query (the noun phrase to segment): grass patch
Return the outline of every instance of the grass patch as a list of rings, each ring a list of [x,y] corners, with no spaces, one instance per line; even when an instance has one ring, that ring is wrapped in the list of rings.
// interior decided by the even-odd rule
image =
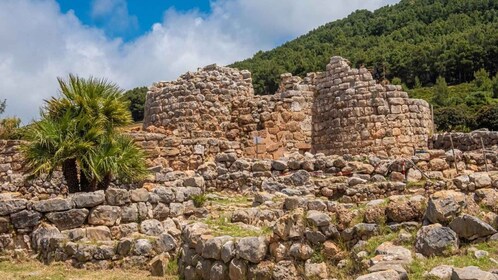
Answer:
[[[224,205],[228,205],[241,204],[250,203],[251,201],[248,197],[244,196],[236,196],[232,197],[207,197],[207,200],[213,203],[213,204]]]
[[[484,250],[488,252],[490,256],[477,259],[472,252],[470,252],[464,249],[458,254],[448,257],[432,257],[425,259],[415,259],[408,269],[409,279],[431,279],[423,277],[424,272],[432,270],[435,267],[441,265],[448,265],[460,268],[470,266],[476,266],[485,271],[498,267],[496,263],[491,260],[491,258],[496,259],[498,258],[498,241],[492,241],[492,242],[473,244],[474,247],[480,250]]]
[[[119,269],[111,270],[96,270],[96,271],[74,268],[63,263],[57,263],[47,266],[37,261],[15,262],[6,261],[4,262],[0,262],[0,278],[5,279],[40,280],[40,279],[61,280],[74,280],[78,279],[83,280],[93,280],[97,279],[102,280],[113,280],[136,279],[161,279],[172,280],[180,279],[174,274],[161,278],[150,276],[149,272],[137,270],[123,270]]]
[[[204,221],[209,226],[212,231],[213,235],[217,236],[221,236],[226,235],[234,237],[249,237],[254,236],[269,235],[274,231],[268,227],[264,227],[259,230],[252,229],[240,226],[240,225],[231,222],[229,217],[225,216],[221,216],[221,217],[213,219],[214,218],[209,218]]]
[[[203,194],[198,194],[200,195],[196,195],[192,196],[192,201],[193,199],[194,206],[198,208],[204,206],[205,203],[207,199],[205,195]]]

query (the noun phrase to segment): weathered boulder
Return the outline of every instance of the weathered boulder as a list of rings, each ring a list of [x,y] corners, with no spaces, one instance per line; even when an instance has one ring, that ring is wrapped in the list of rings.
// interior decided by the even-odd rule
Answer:
[[[427,257],[432,256],[443,256],[450,255],[458,250],[459,245],[459,241],[456,233],[448,227],[444,227],[439,224],[434,224],[432,225],[424,226],[417,232],[415,248],[417,252]]]
[[[370,273],[356,278],[356,280],[403,280],[403,278],[397,271],[390,269],[389,270],[376,272]]]
[[[71,199],[59,198],[52,198],[54,199],[49,199],[45,200],[37,201],[33,203],[33,209],[40,212],[46,212],[63,211],[68,210],[72,208],[73,203]]]
[[[150,262],[150,268],[151,276],[153,276],[162,277],[166,275],[167,269],[167,268],[169,261],[168,257],[164,254],[160,254],[152,259]]]
[[[205,242],[202,252],[202,257],[207,258],[218,260],[221,260],[221,252],[224,244],[232,239],[232,237],[228,236],[218,236],[220,237],[215,237],[210,239]]]
[[[76,193],[71,195],[71,197],[74,203],[77,208],[87,208],[94,207],[98,205],[103,204],[105,201],[105,195],[104,191],[100,190],[102,191],[91,192],[85,193],[87,192]]]
[[[440,191],[435,193],[430,197],[427,208],[426,213],[426,217],[430,222],[435,223],[447,224],[460,214],[462,210],[466,204],[465,199],[465,195],[461,193],[449,190],[450,191]]]
[[[120,221],[121,213],[121,208],[117,206],[101,205],[96,207],[91,210],[88,219],[88,223],[91,225],[101,225],[112,226]]]
[[[492,183],[492,181],[490,177],[487,173],[483,172],[476,172],[469,175],[470,182],[474,183],[477,190],[478,189],[483,188],[490,187]]]
[[[141,222],[140,225],[140,232],[147,235],[152,236],[157,236],[161,234],[164,230],[162,223],[160,221],[153,219],[149,219],[151,220],[146,220]]]
[[[106,226],[97,226],[95,227],[87,227],[86,230],[86,235],[89,240],[94,241],[104,241],[111,240],[111,234],[110,229]]]
[[[136,239],[133,248],[133,253],[138,256],[153,256],[154,254],[153,246],[150,240],[146,239]]]
[[[461,216],[454,219],[448,226],[459,236],[457,237],[463,238],[468,240],[472,240],[485,237],[492,235],[496,233],[496,231],[493,227],[486,223],[476,217],[469,215],[465,214]]]
[[[388,204],[385,211],[388,220],[396,222],[418,221],[422,220],[426,206],[426,199],[422,196],[418,195],[410,197],[400,196],[390,196]]]
[[[470,267],[458,268],[453,268],[453,271],[451,276],[451,280],[498,280],[498,275],[493,273],[484,271],[477,267],[473,266],[468,266]]]
[[[149,200],[150,192],[143,188],[138,188],[140,189],[135,189],[130,191],[130,198],[132,202],[146,202]]]
[[[438,266],[433,268],[433,269],[424,275],[427,276],[427,277],[442,280],[451,280],[451,276],[453,272],[453,267],[446,265],[440,265]]]
[[[249,261],[253,263],[257,263],[261,262],[264,258],[266,254],[268,247],[268,243],[265,237],[246,237],[239,240],[236,245],[237,251],[237,255],[238,257]]]
[[[22,210],[22,211],[14,213],[10,215],[10,219],[13,225],[16,229],[26,229],[31,228],[37,225],[42,217],[42,216],[43,215],[38,212],[31,210]]]
[[[46,214],[46,218],[56,226],[60,230],[64,230],[76,228],[82,226],[85,221],[90,211],[86,209],[72,209],[67,211],[59,212],[52,212]]]
[[[227,266],[227,265],[220,261],[215,261],[211,267],[209,276],[210,275],[209,279],[229,280],[229,270]]]
[[[319,263],[314,263],[309,260],[308,259],[305,263],[305,275],[307,279],[327,279],[328,277],[327,265],[323,262]]]
[[[283,240],[295,239],[303,236],[305,227],[303,218],[304,212],[302,209],[298,209],[293,212],[287,214],[278,219],[275,223],[273,230],[275,234]]]
[[[106,200],[109,205],[118,206],[124,205],[130,202],[130,196],[128,191],[124,189],[112,188],[108,188],[105,192]]]
[[[267,160],[261,160],[253,163],[252,167],[252,171],[255,172],[260,172],[271,171],[272,164],[271,161]]]
[[[313,250],[310,246],[304,243],[300,243],[298,242],[292,244],[289,250],[289,254],[297,260],[301,260],[304,261],[310,259],[314,251]]]
[[[299,279],[297,270],[293,262],[288,260],[284,260],[279,262],[274,266],[273,271],[273,279],[278,280],[297,280]]]
[[[12,199],[10,200],[4,200],[0,201],[0,216],[4,216],[26,209],[27,204],[27,200],[25,199]]]
[[[226,263],[227,263],[235,257],[236,253],[235,242],[233,241],[228,241],[222,246],[221,253],[221,259]]]
[[[275,160],[273,161],[272,162],[272,168],[277,171],[283,171],[287,169],[287,163],[285,161],[279,160]]]
[[[175,201],[175,194],[171,188],[161,186],[156,188],[152,191],[158,196],[160,202],[167,204],[168,204]]]
[[[302,186],[306,184],[309,181],[310,177],[310,173],[307,171],[303,170],[299,170],[295,172],[290,177],[290,178],[292,182],[295,186]]]
[[[244,279],[247,275],[247,265],[245,260],[235,258],[231,260],[229,267],[229,277],[231,280],[235,280]]]
[[[31,237],[31,243],[32,249],[36,252],[40,247],[42,240],[52,238],[60,238],[63,236],[62,235],[58,229],[54,226],[49,224],[43,223],[42,223],[32,232]]]
[[[330,216],[326,213],[314,210],[311,210],[307,212],[306,218],[308,222],[312,225],[316,227],[328,226],[330,224],[331,220]]]
[[[157,251],[162,252],[169,252],[173,250],[177,247],[177,243],[174,237],[167,233],[161,233],[157,238],[155,246]]]

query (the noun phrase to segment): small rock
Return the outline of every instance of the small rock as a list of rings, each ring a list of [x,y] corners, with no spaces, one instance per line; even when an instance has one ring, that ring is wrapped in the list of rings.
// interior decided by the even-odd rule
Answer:
[[[417,251],[427,257],[432,256],[443,256],[450,255],[458,249],[459,243],[456,233],[448,227],[444,227],[439,224],[432,224],[434,225],[425,226],[420,229],[417,233],[415,247]]]

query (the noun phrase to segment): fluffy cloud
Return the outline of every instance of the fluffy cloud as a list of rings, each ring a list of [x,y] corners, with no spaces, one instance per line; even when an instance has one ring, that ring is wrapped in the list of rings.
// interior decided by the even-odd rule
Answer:
[[[131,42],[110,38],[101,30],[83,25],[72,12],[62,14],[55,0],[1,0],[0,5],[0,39],[0,99],[8,99],[6,115],[16,115],[21,117],[25,123],[38,116],[38,110],[43,100],[57,93],[56,77],[73,73],[83,76],[91,75],[108,78],[124,88],[147,85],[155,81],[175,79],[179,74],[211,63],[226,64],[248,57],[260,49],[269,49],[285,40],[292,38],[322,24],[344,16],[359,8],[374,9],[397,0],[345,1],[341,0],[276,0],[272,1],[254,0],[213,0],[211,14],[203,14],[197,11],[180,13],[172,9],[165,11],[163,21],[153,25],[149,32]],[[124,19],[125,24],[133,24],[133,17],[129,13],[123,0],[94,0],[92,13],[96,17],[109,15],[118,8],[115,25]]]
[[[124,32],[131,30],[137,30],[138,26],[138,20],[136,16],[130,15],[128,9],[126,0],[93,0],[91,4],[91,15],[93,19],[97,22],[101,22],[108,34],[113,35],[118,35]]]

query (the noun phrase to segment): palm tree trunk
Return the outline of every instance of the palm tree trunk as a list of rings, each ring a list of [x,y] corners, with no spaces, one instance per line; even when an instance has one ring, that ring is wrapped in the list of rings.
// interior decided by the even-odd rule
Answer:
[[[63,162],[62,167],[63,175],[65,179],[68,186],[68,189],[69,193],[74,193],[79,191],[79,185],[77,167],[76,163],[76,159],[72,158],[74,159],[68,159]]]
[[[97,187],[99,191],[100,190],[106,190],[109,186],[111,182],[112,178],[111,173],[107,173],[104,177],[101,182],[99,182]]]
[[[91,191],[90,188],[90,183],[87,177],[83,171],[83,168],[81,168],[80,171],[80,179],[81,191],[83,192],[87,192]]]

